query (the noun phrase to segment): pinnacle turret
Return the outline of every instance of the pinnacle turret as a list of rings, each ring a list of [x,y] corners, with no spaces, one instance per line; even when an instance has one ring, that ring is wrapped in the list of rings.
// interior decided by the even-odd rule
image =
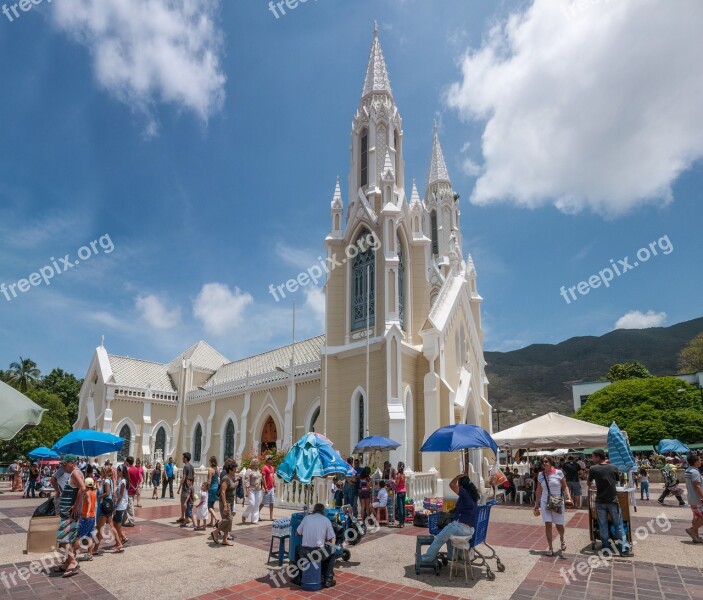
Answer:
[[[435,123],[432,152],[428,177],[428,187],[437,182],[442,182],[451,183],[442,150],[438,135],[438,129]]]
[[[374,22],[374,38],[372,44],[362,95],[363,98],[372,93],[380,93],[384,92],[388,94],[392,97],[393,95],[386,65],[380,43],[378,37],[378,28],[376,22]]]
[[[339,176],[337,176],[335,189],[333,197],[331,204],[331,208],[339,208],[339,209],[343,208],[343,204],[341,192]]]

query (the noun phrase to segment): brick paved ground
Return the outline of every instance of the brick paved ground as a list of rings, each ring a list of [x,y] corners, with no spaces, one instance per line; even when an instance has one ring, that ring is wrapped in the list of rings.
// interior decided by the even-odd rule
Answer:
[[[22,500],[19,494],[3,493],[0,497],[0,563],[0,598],[19,600],[42,597],[80,599],[139,598],[287,598],[421,599],[490,598],[494,599],[539,600],[623,599],[628,600],[703,600],[703,572],[698,566],[703,560],[703,547],[692,545],[683,530],[690,525],[690,510],[670,505],[664,509],[653,501],[642,506],[632,520],[633,530],[648,533],[639,541],[633,558],[619,557],[591,569],[587,562],[598,558],[590,549],[588,511],[570,511],[567,517],[567,551],[562,558],[543,556],[546,545],[542,523],[532,517],[530,507],[509,505],[494,507],[487,540],[504,560],[507,569],[492,582],[486,580],[484,571],[473,570],[477,580],[464,584],[463,573],[450,581],[445,568],[440,575],[414,573],[413,563],[414,537],[428,532],[416,527],[383,528],[379,534],[368,535],[352,549],[352,561],[340,564],[336,571],[337,587],[313,593],[305,592],[287,583],[277,587],[267,573],[277,568],[276,561],[265,564],[270,542],[270,523],[234,526],[235,547],[215,549],[207,534],[177,527],[174,520],[181,514],[176,501],[143,499],[144,508],[137,509],[137,525],[124,531],[132,541],[123,555],[105,555],[81,566],[80,572],[69,580],[47,573],[31,574],[19,570],[40,557],[22,555],[28,518],[41,500]],[[666,510],[666,527],[656,524]],[[129,573],[127,580],[119,582],[116,573]],[[28,575],[26,582],[21,580],[19,572]],[[180,584],[183,573],[190,575]],[[164,574],[160,581],[153,574]],[[287,514],[277,510],[277,517]],[[151,576],[156,580],[149,588]]]

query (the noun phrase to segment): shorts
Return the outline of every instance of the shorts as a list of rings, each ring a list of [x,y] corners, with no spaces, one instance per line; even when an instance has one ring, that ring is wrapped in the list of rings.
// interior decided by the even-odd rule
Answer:
[[[577,482],[567,482],[568,488],[572,497],[580,497],[582,494],[581,482],[579,481]]]
[[[363,500],[372,498],[371,497],[371,492],[367,490],[363,490],[365,491],[359,491],[359,499],[363,499]]]
[[[703,505],[699,504],[697,505],[690,505],[694,518],[699,519],[703,519]]]
[[[82,517],[79,522],[78,531],[78,538],[88,537],[92,537],[93,532],[95,528],[95,523],[96,521],[94,517]]]
[[[553,523],[556,525],[564,525],[565,519],[565,507],[562,507],[562,512],[560,513],[555,512],[551,511],[546,508],[548,502],[544,501],[540,505],[542,518],[545,523]]]
[[[124,510],[117,510],[114,512],[114,516],[113,520],[115,524],[121,525],[123,521],[124,515],[126,511],[126,509]]]
[[[262,502],[262,506],[269,506],[273,507],[275,500],[275,489],[272,488],[268,491],[263,493]]]
[[[61,518],[60,521],[57,533],[57,544],[73,544],[76,539],[78,531],[78,522],[69,517],[70,518]]]
[[[186,506],[185,515],[186,518],[192,518],[193,514],[193,502],[189,501]]]

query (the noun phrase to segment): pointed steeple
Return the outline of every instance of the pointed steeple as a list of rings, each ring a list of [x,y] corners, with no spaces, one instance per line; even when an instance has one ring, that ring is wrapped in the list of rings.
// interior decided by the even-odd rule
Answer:
[[[395,174],[392,160],[390,154],[390,150],[387,148],[386,152],[384,165],[382,173],[383,180],[395,180]]]
[[[437,182],[444,182],[451,183],[438,136],[438,128],[435,120],[433,144],[431,159],[428,177],[428,187]]]
[[[386,65],[378,37],[378,27],[376,21],[374,21],[374,35],[362,94],[362,99],[373,92],[380,93],[384,92],[392,96],[392,91]]]
[[[412,187],[411,198],[410,204],[412,209],[416,206],[421,206],[421,203],[418,191],[416,186],[416,182],[413,177]]]
[[[341,192],[339,176],[337,176],[335,189],[333,197],[331,204],[331,208],[339,208],[339,209],[343,208],[343,204]]]

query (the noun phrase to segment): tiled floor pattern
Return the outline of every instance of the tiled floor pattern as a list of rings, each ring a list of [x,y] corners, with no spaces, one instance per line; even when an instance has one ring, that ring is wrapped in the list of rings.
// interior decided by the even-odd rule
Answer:
[[[240,584],[197,597],[197,600],[215,600],[221,598],[253,599],[288,600],[316,598],[356,599],[380,600],[389,598],[401,600],[409,599],[418,600],[422,599],[435,600],[457,600],[458,597],[396,584],[386,583],[380,580],[348,573],[339,573],[335,576],[337,583],[335,587],[321,590],[317,592],[306,592],[295,586],[286,585],[278,588],[267,578],[258,579]]]
[[[19,533],[23,533],[27,530],[8,518],[2,518],[0,521],[0,535],[7,534]]]
[[[591,569],[582,568],[582,576],[576,569],[578,564],[584,560],[583,556],[567,555],[568,561],[543,557],[533,568],[510,600],[572,600],[593,599],[652,600],[656,599],[677,600],[700,600],[703,596],[703,573],[700,569],[648,563],[636,563],[630,560],[620,559],[614,560],[610,566]]]
[[[59,574],[41,572],[37,574],[29,572],[30,561],[0,566],[0,598],[14,600],[26,600],[44,598],[55,600],[59,599],[82,600],[101,600],[114,599],[115,597],[104,589],[100,584],[81,572],[69,578],[64,578]],[[21,568],[26,568],[20,573],[25,577],[26,581],[19,576]]]

